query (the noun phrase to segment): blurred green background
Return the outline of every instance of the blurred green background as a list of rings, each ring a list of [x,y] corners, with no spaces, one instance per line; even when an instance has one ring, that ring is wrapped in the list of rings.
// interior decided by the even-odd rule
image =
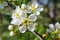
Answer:
[[[34,34],[27,30],[28,31],[22,34],[19,32],[17,32],[17,35],[12,37],[11,38],[9,34],[10,32],[8,29],[8,25],[10,25],[11,17],[12,12],[11,12],[13,8],[14,10],[16,5],[22,6],[21,5],[22,3],[29,4],[27,3],[32,1],[30,0],[0,0],[0,40],[39,40]],[[56,21],[60,22],[60,0],[54,0],[56,1],[52,0],[47,1],[49,0],[43,0],[41,1],[37,0],[37,1],[41,7],[42,6],[44,9],[43,13],[42,11],[41,14],[40,16],[39,14],[37,21],[38,25],[36,27],[35,31],[40,34],[42,35],[43,34],[46,32],[46,26],[47,28],[48,24],[58,22]],[[55,38],[53,39],[52,39],[50,34],[46,35],[49,36],[43,39],[46,40],[59,40]],[[40,2],[41,2],[41,3],[40,4]],[[54,10],[54,11],[53,12],[53,10]],[[51,12],[53,13],[50,13]]]

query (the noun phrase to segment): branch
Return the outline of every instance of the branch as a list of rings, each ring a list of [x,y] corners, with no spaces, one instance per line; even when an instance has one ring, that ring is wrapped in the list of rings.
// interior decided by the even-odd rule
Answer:
[[[41,40],[43,40],[43,39],[42,35],[38,34],[38,33],[33,31],[32,33],[36,36]]]

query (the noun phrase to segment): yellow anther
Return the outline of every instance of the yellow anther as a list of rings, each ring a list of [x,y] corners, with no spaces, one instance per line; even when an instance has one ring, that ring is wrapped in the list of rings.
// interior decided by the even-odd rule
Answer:
[[[43,34],[42,37],[47,37],[47,34]]]
[[[29,21],[28,19],[24,19],[23,23],[26,25],[30,22]]]

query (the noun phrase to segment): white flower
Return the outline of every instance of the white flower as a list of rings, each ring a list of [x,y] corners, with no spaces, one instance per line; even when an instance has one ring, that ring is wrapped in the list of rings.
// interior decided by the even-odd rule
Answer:
[[[15,34],[12,30],[10,33],[10,36],[14,36]]]
[[[22,33],[26,32],[26,28],[27,29],[30,31],[34,31],[35,29],[35,24],[33,23],[31,23],[27,25],[23,25],[19,27],[19,31]]]
[[[18,17],[18,19],[22,17],[26,17],[26,13],[23,13],[23,12],[18,5],[17,7],[16,5],[16,9],[13,11],[12,18],[17,19]]]
[[[21,7],[21,11],[22,9],[24,13],[31,13],[31,7],[25,4],[22,4]]]
[[[40,8],[37,2],[33,2],[31,6],[31,8],[32,12],[36,15],[39,15],[42,10],[43,12],[43,8]]]
[[[59,29],[60,31],[60,25],[58,21],[57,24],[56,22],[54,26],[54,24],[49,24],[49,27],[50,29],[47,29],[47,33],[49,33],[49,30],[52,32],[54,31],[56,33],[60,32]]]
[[[60,25],[58,21],[55,25],[56,29],[60,29]]]
[[[19,6],[16,6],[16,8],[12,15],[12,17],[11,24],[18,25],[22,24],[22,22],[21,18],[25,18],[27,16],[26,12],[25,14],[22,10],[21,11]]]
[[[33,22],[35,22],[37,18],[36,14],[34,14],[35,10],[32,15],[31,13],[29,16],[26,14],[31,12],[31,7],[25,4],[23,4],[22,3],[21,8],[18,6],[17,6],[12,15],[12,17],[11,24],[20,26],[19,29],[20,32],[22,33],[26,32],[27,28],[29,31],[34,31],[35,29],[36,24]],[[38,15],[37,13],[38,16],[40,12],[37,10],[38,12],[37,11]],[[35,8],[37,8],[38,4],[37,6],[37,3]],[[13,34],[12,32],[11,34]]]
[[[13,30],[13,26],[11,25],[9,25],[8,28],[9,30]]]
[[[26,30],[27,29],[30,31],[34,31],[35,29],[36,24],[32,22],[36,21],[37,18],[36,15],[32,14],[29,16],[29,19],[28,17],[24,18],[22,18],[23,22],[22,26],[19,27],[19,31],[22,33],[24,33]]]
[[[51,30],[55,30],[55,28],[54,24],[49,24],[49,27]]]
[[[18,25],[22,24],[22,23],[21,19],[12,19],[11,22],[11,24]]]

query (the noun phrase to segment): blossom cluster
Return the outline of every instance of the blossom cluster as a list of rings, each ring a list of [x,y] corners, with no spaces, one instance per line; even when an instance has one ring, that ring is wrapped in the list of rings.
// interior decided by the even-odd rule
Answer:
[[[54,34],[55,35],[60,38],[60,23],[58,21],[57,24],[56,22],[54,26],[54,24],[49,24],[49,28],[46,29],[47,34],[48,33],[51,33],[53,37]]]
[[[35,21],[37,20],[37,16],[40,15],[40,12],[43,11],[43,8],[40,7],[37,2],[33,2],[31,5],[23,4],[22,4],[20,8],[20,6],[16,6],[16,8],[13,12],[12,17],[11,15],[12,20],[11,21],[11,25],[8,26],[8,28],[11,32],[10,31],[10,36],[14,36],[16,33],[18,31],[22,33],[26,32],[26,30],[28,30],[32,32],[35,30],[36,22]]]

